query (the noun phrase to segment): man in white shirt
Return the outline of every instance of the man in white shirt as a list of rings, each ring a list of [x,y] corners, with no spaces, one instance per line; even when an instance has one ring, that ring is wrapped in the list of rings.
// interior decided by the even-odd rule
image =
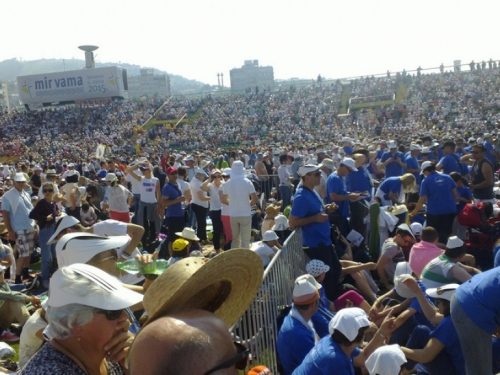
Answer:
[[[253,184],[245,177],[246,173],[242,161],[234,161],[231,170],[231,179],[222,186],[221,202],[229,205],[230,220],[233,238],[231,248],[249,248],[250,244],[251,230],[251,206],[256,204],[258,200]]]
[[[263,240],[252,245],[251,249],[259,255],[263,261],[264,267],[268,266],[271,260],[280,249],[281,251],[281,246],[278,241],[279,238],[275,232],[271,230],[266,231],[263,237]]]

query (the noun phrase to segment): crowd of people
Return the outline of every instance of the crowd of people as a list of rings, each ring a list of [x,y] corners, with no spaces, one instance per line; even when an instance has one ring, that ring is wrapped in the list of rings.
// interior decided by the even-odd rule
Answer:
[[[0,169],[2,223],[0,341],[12,342],[21,339],[20,364],[25,374],[46,373],[50,367],[62,373],[152,373],[166,365],[172,374],[192,373],[193,357],[205,373],[246,368],[249,352],[241,343],[233,343],[227,329],[243,313],[261,285],[262,271],[281,250],[292,229],[301,228],[308,272],[295,280],[292,306],[285,312],[277,339],[277,353],[282,374],[322,374],[337,370],[350,375],[364,367],[372,374],[489,374],[500,371],[496,334],[500,305],[493,296],[498,278],[500,228],[496,223],[495,174],[500,162],[500,71],[492,67],[469,72],[359,79],[351,83],[352,98],[393,95],[401,83],[407,86],[408,96],[402,102],[378,108],[365,108],[341,117],[343,84],[337,83],[246,92],[235,96],[169,99],[162,108],[163,101],[115,102],[105,105],[57,108],[0,115],[0,129],[4,140],[0,151],[6,160]],[[140,264],[155,263],[158,257],[169,260],[169,268],[160,276],[148,274],[137,277],[117,268],[133,258]],[[46,302],[25,290],[32,256],[38,246],[41,254],[40,292],[50,290]],[[465,250],[475,247],[468,237],[475,231],[493,239],[489,252],[498,258],[476,259]],[[224,282],[210,279],[209,269],[225,277],[215,266],[236,263],[232,292],[223,292]],[[197,273],[202,273],[213,289],[192,285],[192,298],[184,294]],[[156,112],[155,118],[169,120],[172,126],[141,127]],[[463,212],[479,217],[476,225],[464,225]],[[152,353],[164,343],[170,348],[162,360]],[[199,303],[200,295],[217,300],[218,293],[228,298],[223,301]],[[189,275],[182,274],[178,264],[190,265]],[[31,316],[25,306],[29,302],[38,310]],[[144,310],[150,320],[137,322]]]

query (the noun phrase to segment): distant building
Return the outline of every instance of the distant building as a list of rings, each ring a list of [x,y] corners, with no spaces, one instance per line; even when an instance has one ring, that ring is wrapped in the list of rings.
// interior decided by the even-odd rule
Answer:
[[[170,79],[166,74],[155,74],[155,69],[140,69],[140,76],[128,76],[128,84],[129,96],[132,98],[137,98],[144,96],[155,97],[153,96],[167,97],[171,96]]]
[[[254,89],[257,86],[261,88],[274,85],[274,74],[272,66],[260,67],[257,60],[246,60],[241,68],[232,69],[230,72],[231,90],[234,92],[242,91],[248,88]]]

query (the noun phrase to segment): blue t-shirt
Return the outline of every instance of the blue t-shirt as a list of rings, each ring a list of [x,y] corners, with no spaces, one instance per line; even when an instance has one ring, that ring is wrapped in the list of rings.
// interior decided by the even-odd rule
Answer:
[[[379,188],[384,194],[384,199],[389,200],[389,193],[395,193],[399,195],[401,188],[402,183],[400,178],[398,177],[389,177],[391,178],[387,178],[380,184]]]
[[[465,198],[470,200],[473,198],[473,194],[471,189],[469,187],[465,186],[459,187],[457,185],[457,193],[460,198]],[[466,204],[465,202],[460,202],[457,206],[457,212],[458,212],[462,211]]]
[[[365,165],[358,167],[358,171],[349,173],[346,178],[346,184],[348,192],[364,192],[366,191],[370,194],[364,199],[371,200],[372,186],[370,182],[370,177],[366,169],[368,169],[370,165],[369,166]]]
[[[354,358],[362,352],[356,347],[348,358],[345,353],[337,343],[332,340],[331,336],[326,336],[319,341],[318,343],[307,355],[300,366],[295,369],[292,375],[328,375],[332,374],[351,375],[355,375],[353,362]]]
[[[321,338],[329,335],[329,331],[328,326],[331,318],[323,312],[319,310],[329,311],[330,303],[326,296],[324,288],[321,288],[319,291],[320,295],[319,308],[317,312],[313,316],[311,319],[315,330],[318,336]]]
[[[321,199],[317,192],[309,190],[302,185],[297,190],[294,196],[294,201],[290,214],[299,218],[304,218],[313,216],[319,213],[326,213]],[[324,221],[326,222],[320,223],[315,222],[302,227],[303,245],[309,247],[318,247],[319,243],[327,246],[332,244],[330,236],[330,225],[329,220]]]
[[[328,177],[326,183],[326,191],[327,195],[326,199],[327,203],[335,202],[338,206],[337,210],[341,213],[342,217],[349,217],[349,206],[348,204],[349,200],[339,201],[333,201],[330,197],[330,193],[334,193],[340,195],[347,195],[347,191],[346,187],[345,180],[335,172],[332,172]]]
[[[461,375],[466,375],[465,362],[462,351],[459,338],[453,322],[451,316],[447,317],[443,318],[437,327],[430,334],[431,338],[435,338],[443,344],[445,348],[444,349],[450,357],[452,362],[455,369],[454,374]]]
[[[484,145],[485,147],[487,151],[486,150],[485,157],[493,164],[495,164],[495,158],[491,152],[492,150],[493,152],[494,148],[492,144],[490,142],[486,141],[485,140]]]
[[[420,190],[420,196],[427,196],[427,213],[433,215],[440,215],[453,214],[457,212],[456,203],[452,194],[452,190],[456,188],[455,182],[447,175],[434,172],[424,179],[422,182]]]
[[[349,156],[353,155],[353,148],[349,146],[347,146],[343,147],[343,149],[344,151],[346,156]]]
[[[405,160],[405,162],[407,166],[408,169],[416,169],[420,168],[417,158],[410,156],[408,156]],[[416,181],[416,185],[419,185],[420,183],[420,172],[416,172],[412,173],[414,176]]]
[[[315,344],[315,340],[314,333],[308,329],[298,320],[288,314],[285,318],[278,334],[277,343],[277,351],[283,370],[284,375],[289,375],[301,364],[303,360]]]
[[[162,197],[166,197],[170,200],[174,200],[183,195],[178,186],[169,181],[167,184],[165,184],[162,190]],[[167,208],[166,217],[183,217],[185,213],[183,207],[182,202],[179,202],[172,205]]]
[[[396,152],[394,155],[390,152],[386,152],[382,155],[381,162],[384,162],[390,159],[393,159],[394,161],[387,164],[385,168],[385,176],[386,178],[391,177],[400,176],[404,174],[404,170],[402,166],[397,162],[400,161],[404,161],[404,154],[400,152]]]
[[[461,285],[457,290],[455,295],[462,308],[468,317],[479,327],[485,331],[493,334],[500,324],[500,266],[476,275]]]
[[[442,172],[448,175],[453,172],[458,172],[456,173],[462,174],[462,170],[460,160],[457,155],[453,155],[449,154],[451,155],[446,155],[441,158],[439,162],[442,166]]]

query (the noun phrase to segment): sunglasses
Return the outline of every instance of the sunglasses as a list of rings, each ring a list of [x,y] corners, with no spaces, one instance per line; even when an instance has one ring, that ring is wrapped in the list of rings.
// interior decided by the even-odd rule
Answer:
[[[483,152],[479,151],[473,151],[470,153],[475,154],[479,154]]]
[[[316,172],[314,173],[309,173],[306,175],[311,176],[319,176],[322,174],[320,172]]]
[[[43,189],[43,193],[51,193],[55,191],[52,189]]]
[[[105,316],[105,318],[109,321],[113,321],[118,319],[122,314],[124,310],[109,310],[97,309],[96,314],[101,314]]]
[[[237,354],[232,358],[213,368],[204,374],[207,375],[214,373],[220,370],[229,368],[235,366],[239,370],[244,370],[248,364],[249,354],[250,356],[250,350],[246,348],[243,344],[237,342],[233,342],[237,350]]]

